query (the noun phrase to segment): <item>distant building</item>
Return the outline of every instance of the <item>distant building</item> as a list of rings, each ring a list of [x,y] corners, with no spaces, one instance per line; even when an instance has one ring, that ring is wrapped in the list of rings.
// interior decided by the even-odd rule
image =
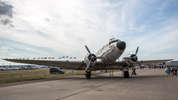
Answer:
[[[169,66],[178,66],[178,61],[171,61],[166,64]]]

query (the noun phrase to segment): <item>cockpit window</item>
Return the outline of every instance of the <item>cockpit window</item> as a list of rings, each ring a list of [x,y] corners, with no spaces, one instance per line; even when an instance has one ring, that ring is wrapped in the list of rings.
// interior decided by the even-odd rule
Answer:
[[[110,41],[109,44],[111,44],[119,41],[117,40],[113,40],[115,41]]]
[[[119,41],[118,39],[112,38],[111,40],[110,38],[109,45],[111,44]]]

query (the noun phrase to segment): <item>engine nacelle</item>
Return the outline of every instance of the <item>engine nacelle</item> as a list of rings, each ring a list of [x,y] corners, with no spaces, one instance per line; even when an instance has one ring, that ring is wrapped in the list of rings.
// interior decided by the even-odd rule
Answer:
[[[131,65],[136,63],[138,59],[136,55],[133,54],[129,57],[124,57],[123,59],[126,63],[128,66],[132,66]]]
[[[133,62],[137,62],[138,58],[135,54],[132,54],[130,57]]]
[[[91,65],[94,65],[97,59],[96,55],[94,54],[91,54],[87,55],[84,59],[84,61],[86,65],[91,61]]]

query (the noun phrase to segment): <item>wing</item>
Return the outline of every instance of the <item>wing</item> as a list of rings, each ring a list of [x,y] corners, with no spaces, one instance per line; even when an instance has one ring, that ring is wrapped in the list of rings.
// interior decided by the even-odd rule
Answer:
[[[57,66],[64,69],[68,69],[81,70],[85,70],[86,65],[85,64],[83,61],[65,61],[49,60],[32,60],[16,59],[2,59],[4,60],[17,63],[30,64],[40,65],[53,66]],[[104,70],[117,69],[121,69],[124,63],[122,62],[117,62],[110,64],[104,64],[100,62],[96,62],[95,64],[96,65],[90,68],[92,70]]]
[[[50,60],[31,60],[17,59],[2,59],[4,60],[17,63],[30,64],[40,65],[53,66],[57,66],[61,68],[67,69],[82,70],[84,69],[85,65],[86,64],[82,61],[64,61]]]
[[[95,67],[94,68],[94,69],[101,70],[115,70],[119,69],[120,70],[124,68],[125,67],[129,68],[128,67],[128,65],[130,69],[131,68],[133,67],[129,65],[132,65],[132,63],[131,64],[130,64],[125,61],[119,61],[111,64],[104,65],[106,64],[101,63],[97,63]],[[162,60],[146,60],[138,61],[136,64],[159,64],[162,63],[173,60],[174,59],[166,59]],[[135,63],[133,63],[134,65]]]
[[[172,60],[174,59],[165,59],[161,60],[146,60],[138,61],[139,64],[158,64],[167,62]]]
[[[2,59],[4,60],[12,62],[20,63],[29,64],[41,65],[52,66],[57,66],[64,69],[69,69],[80,70],[84,70],[86,66],[84,62],[82,61],[65,61],[49,60],[32,60],[16,59]],[[126,62],[124,61],[118,61],[120,62],[116,62],[111,64],[106,64],[99,62],[96,63],[95,66],[91,67],[91,70],[112,70],[121,69],[125,66]],[[174,59],[167,59],[163,60],[152,60],[138,61],[139,64],[150,64],[161,63],[173,60]]]

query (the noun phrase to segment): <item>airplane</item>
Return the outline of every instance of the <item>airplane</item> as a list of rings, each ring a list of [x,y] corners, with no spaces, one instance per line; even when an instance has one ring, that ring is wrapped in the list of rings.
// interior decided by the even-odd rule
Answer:
[[[123,53],[126,48],[126,42],[119,39],[113,38],[111,38],[107,44],[103,46],[100,50],[95,53],[95,54],[90,51],[87,45],[85,45],[85,49],[86,49],[88,53],[87,54],[82,61],[70,61],[48,60],[44,59],[46,60],[32,59],[34,60],[26,59],[2,59],[4,60],[12,62],[30,64],[42,65],[51,66],[58,66],[61,68],[65,69],[80,70],[85,70],[85,75],[86,79],[90,79],[91,77],[91,73],[92,71],[101,70],[119,70],[123,71],[123,76],[124,78],[128,78],[130,77],[129,73],[129,69],[133,68],[136,64],[140,64],[157,63],[166,62],[174,59],[155,60],[152,60],[138,61],[137,53],[138,53],[139,48],[138,46],[134,54],[132,54],[128,57],[123,57],[122,61],[117,61]]]

